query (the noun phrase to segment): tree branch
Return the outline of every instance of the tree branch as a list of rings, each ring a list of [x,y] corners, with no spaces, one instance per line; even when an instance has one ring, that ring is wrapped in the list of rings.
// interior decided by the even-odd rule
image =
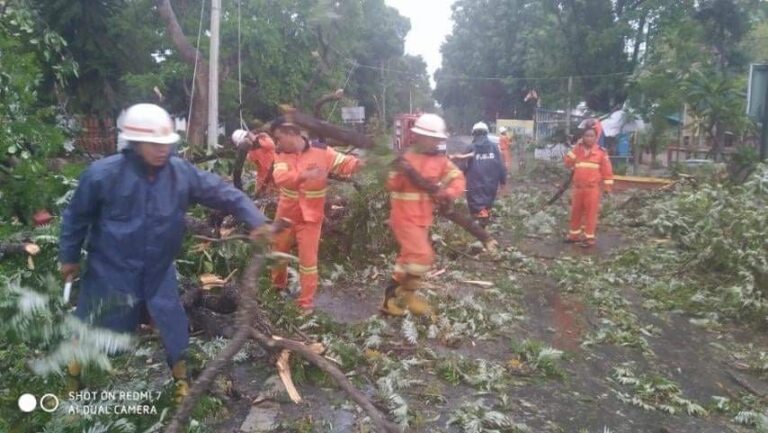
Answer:
[[[293,351],[319,368],[328,374],[336,381],[340,388],[348,394],[350,398],[363,408],[369,416],[379,432],[390,433],[396,433],[402,431],[400,427],[386,419],[383,415],[372,403],[365,395],[361,393],[337,367],[323,357],[314,352],[305,344],[295,341],[273,337],[271,338],[255,329],[252,332],[253,337],[262,345],[268,348],[275,349],[283,349]]]
[[[185,62],[194,65],[196,60],[205,64],[207,63],[197,49],[190,44],[181,27],[171,5],[170,0],[155,0],[155,4],[161,17],[165,23],[171,39],[178,50],[180,55]]]

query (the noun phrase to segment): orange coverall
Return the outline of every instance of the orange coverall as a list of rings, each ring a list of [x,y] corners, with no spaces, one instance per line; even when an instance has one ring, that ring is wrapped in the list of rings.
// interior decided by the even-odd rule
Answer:
[[[390,226],[400,247],[400,253],[396,260],[393,279],[401,283],[406,274],[420,277],[430,269],[434,260],[434,254],[429,237],[429,228],[433,221],[433,202],[430,196],[412,184],[405,174],[398,171],[390,171],[386,187],[390,192],[391,205]],[[464,193],[466,182],[463,173],[444,155],[420,153],[413,149],[406,152],[403,156],[408,163],[427,180],[441,185],[450,198],[455,199]]]
[[[329,173],[344,176],[352,175],[359,168],[359,159],[342,154],[320,143],[309,143],[301,153],[278,153],[274,164],[273,177],[280,194],[275,218],[287,218],[294,222],[292,227],[276,236],[273,243],[273,250],[287,253],[292,249],[295,239],[298,243],[299,269],[301,291],[296,303],[303,309],[312,309],[318,282],[318,251],[322,225],[324,218],[324,209],[327,186],[327,177]],[[287,265],[283,264],[273,269],[272,276],[273,286],[278,289],[285,289],[287,285]],[[302,172],[313,167],[321,168],[323,176],[299,182],[299,177]]]
[[[257,182],[256,191],[264,191],[273,186],[272,173],[272,167],[275,160],[275,143],[269,135],[265,134],[259,134],[257,138],[259,147],[248,152],[248,160],[252,162],[256,167]]]
[[[507,169],[507,173],[511,172],[512,159],[510,151],[511,142],[511,138],[506,135],[500,135],[499,140],[499,146],[501,155],[505,165]]]
[[[580,240],[582,235],[584,240],[591,245],[595,242],[601,192],[601,182],[607,192],[611,192],[613,185],[613,175],[611,162],[606,152],[596,144],[588,149],[582,144],[578,144],[565,155],[565,163],[566,167],[573,169],[572,188],[572,207],[568,239],[574,241]]]

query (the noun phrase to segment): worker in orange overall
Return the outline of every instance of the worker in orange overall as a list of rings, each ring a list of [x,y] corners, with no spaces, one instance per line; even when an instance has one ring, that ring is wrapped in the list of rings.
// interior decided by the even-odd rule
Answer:
[[[507,170],[507,174],[511,172],[512,164],[511,147],[512,141],[508,134],[507,128],[501,127],[499,130],[499,147],[504,164]]]
[[[611,162],[606,152],[596,144],[597,140],[597,131],[593,128],[586,128],[584,132],[582,138],[571,151],[565,155],[565,166],[573,170],[572,179],[572,209],[568,236],[566,242],[579,242],[582,247],[589,247],[596,244],[596,231],[601,192],[610,193],[613,186],[613,174]]]
[[[387,187],[391,194],[391,212],[389,224],[400,247],[400,252],[397,258],[392,280],[387,284],[381,310],[386,315],[402,316],[408,311],[415,315],[429,314],[432,310],[425,300],[417,294],[421,279],[433,264],[434,256],[429,237],[429,229],[433,221],[434,202],[452,202],[464,192],[466,182],[463,174],[447,157],[439,153],[438,145],[447,138],[445,124],[442,118],[434,114],[423,114],[417,120],[411,130],[414,134],[414,142],[401,158],[410,165],[427,180],[441,186],[440,191],[432,197],[415,186],[403,173],[397,170],[397,162],[388,177]]]
[[[246,158],[256,166],[256,179],[257,183],[256,187],[257,195],[262,195],[270,190],[274,185],[272,177],[272,170],[275,157],[275,144],[271,137],[265,133],[259,133],[242,129],[238,129],[233,132],[231,138],[234,145],[239,147],[242,144],[247,144],[251,147]]]
[[[318,251],[322,225],[325,214],[324,209],[328,175],[350,176],[362,166],[361,161],[354,157],[340,153],[320,142],[310,142],[303,136],[300,128],[281,116],[273,122],[270,128],[270,132],[277,146],[277,154],[273,169],[274,182],[279,189],[279,200],[275,219],[286,218],[293,222],[293,226],[276,236],[273,243],[273,250],[280,252],[289,252],[297,240],[298,246],[300,284],[301,290],[296,303],[307,315],[314,311],[314,298],[318,284]],[[273,287],[283,291],[287,286],[287,264],[282,264],[273,269],[272,276]]]

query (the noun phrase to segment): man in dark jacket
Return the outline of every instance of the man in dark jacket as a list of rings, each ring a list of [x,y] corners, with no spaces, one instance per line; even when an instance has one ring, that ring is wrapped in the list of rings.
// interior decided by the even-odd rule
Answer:
[[[467,189],[467,199],[469,210],[483,227],[487,226],[490,218],[492,208],[499,188],[506,184],[507,171],[497,145],[490,141],[488,137],[488,126],[483,122],[478,122],[473,127],[472,131],[473,139],[471,152],[455,157],[469,159],[466,169]]]
[[[81,281],[76,313],[79,318],[92,324],[121,332],[133,332],[138,324],[142,311],[147,310],[159,331],[176,384],[176,394],[178,401],[187,395],[188,387],[184,353],[189,343],[188,320],[179,297],[174,259],[181,248],[185,232],[184,217],[188,207],[197,203],[233,214],[248,226],[254,239],[268,230],[264,217],[247,196],[212,173],[200,170],[184,160],[172,155],[172,147],[180,137],[174,132],[171,117],[161,107],[150,104],[137,104],[128,109],[120,135],[128,144],[121,153],[96,161],[82,173],[77,190],[63,216],[60,239],[60,259],[63,277],[70,282],[78,272],[82,245],[86,245],[88,265]],[[78,363],[71,362],[68,369],[71,377],[78,378],[80,367]]]

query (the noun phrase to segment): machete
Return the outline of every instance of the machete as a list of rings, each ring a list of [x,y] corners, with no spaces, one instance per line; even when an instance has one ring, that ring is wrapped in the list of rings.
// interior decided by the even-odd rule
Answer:
[[[565,192],[570,186],[572,182],[573,176],[573,171],[572,169],[567,178],[565,179],[556,192],[546,203],[543,207],[543,209],[553,204],[562,197]]]

